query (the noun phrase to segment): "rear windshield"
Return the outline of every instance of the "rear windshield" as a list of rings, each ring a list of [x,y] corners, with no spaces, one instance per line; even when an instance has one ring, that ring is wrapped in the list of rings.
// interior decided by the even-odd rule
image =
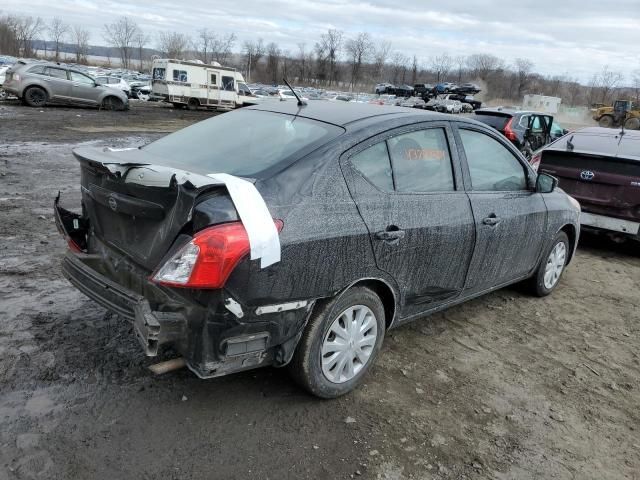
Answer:
[[[245,109],[219,115],[168,135],[142,148],[157,158],[154,163],[177,168],[202,174],[223,173],[247,177],[265,176],[267,172],[294,161],[342,133],[343,129],[336,126],[304,118],[283,114]]]
[[[508,121],[511,117],[508,116],[491,114],[476,112],[474,119],[484,123],[498,130],[502,131]]]

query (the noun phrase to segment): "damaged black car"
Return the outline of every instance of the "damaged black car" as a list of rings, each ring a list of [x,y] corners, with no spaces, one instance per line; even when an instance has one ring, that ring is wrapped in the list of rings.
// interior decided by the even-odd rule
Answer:
[[[546,295],[555,289],[575,250],[579,234],[579,205],[558,188],[555,178],[534,172],[516,148],[491,128],[476,121],[402,108],[328,102],[298,105],[291,101],[241,109],[208,119],[136,149],[78,148],[74,152],[81,166],[81,213],[62,208],[60,197],[55,202],[56,223],[70,246],[63,260],[63,274],[84,294],[131,323],[146,355],[153,356],[169,344],[199,378],[208,378],[262,366],[288,367],[295,379],[313,394],[330,399],[356,388],[379,354],[387,330],[513,283],[527,281],[534,295]]]

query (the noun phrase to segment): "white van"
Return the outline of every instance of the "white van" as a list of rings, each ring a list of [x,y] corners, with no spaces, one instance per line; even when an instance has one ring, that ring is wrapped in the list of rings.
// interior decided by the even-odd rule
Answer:
[[[196,109],[201,106],[210,108],[231,109],[247,105],[259,103],[257,98],[250,91],[241,73],[232,68],[220,66],[216,61],[209,65],[192,61],[186,61],[171,59],[154,59],[152,66],[152,96],[170,103],[179,108],[186,106],[190,109]]]

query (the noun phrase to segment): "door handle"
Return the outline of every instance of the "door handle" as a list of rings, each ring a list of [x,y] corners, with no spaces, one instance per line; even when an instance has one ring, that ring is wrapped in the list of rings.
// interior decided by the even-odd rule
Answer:
[[[490,226],[494,226],[501,222],[501,219],[494,214],[491,214],[491,215],[483,219],[483,224],[486,225]]]
[[[375,238],[383,241],[397,243],[397,241],[405,237],[405,231],[401,230],[386,230],[375,233]]]

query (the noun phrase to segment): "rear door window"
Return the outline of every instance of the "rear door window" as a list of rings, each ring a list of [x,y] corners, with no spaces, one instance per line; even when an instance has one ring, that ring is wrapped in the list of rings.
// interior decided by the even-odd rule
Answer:
[[[36,66],[29,68],[28,72],[34,74],[44,74],[45,67],[41,65],[37,66]]]
[[[385,191],[393,191],[394,188],[392,174],[391,165],[386,142],[383,141],[364,150],[352,156],[350,160],[354,167],[372,183],[377,187]]]
[[[67,72],[66,70],[52,67],[47,67],[45,71],[46,74],[52,77],[67,80]]]
[[[388,140],[388,146],[394,175],[396,191],[403,192],[434,192],[453,191],[455,188],[450,153],[444,128],[430,128],[399,135]]]
[[[518,191],[527,189],[525,168],[515,156],[502,144],[488,135],[475,131],[464,129],[459,130],[466,157],[472,184],[472,190],[477,191]]]

